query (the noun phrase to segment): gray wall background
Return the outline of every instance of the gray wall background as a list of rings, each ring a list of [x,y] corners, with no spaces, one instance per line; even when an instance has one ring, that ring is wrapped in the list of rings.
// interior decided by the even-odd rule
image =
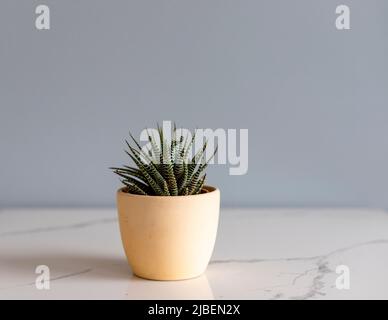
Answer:
[[[184,127],[219,128],[249,128],[249,170],[247,176],[228,176],[228,166],[211,167],[208,182],[221,187],[224,206],[361,206],[388,207],[388,60],[388,2],[384,0],[373,1],[247,0],[139,0],[135,1],[103,0],[63,1],[1,0],[0,8],[0,206],[113,206],[115,201],[115,189],[121,184],[107,168],[128,161],[122,149],[129,128],[137,135],[142,128],[164,119],[175,120]],[[37,4],[48,4],[51,10],[51,31],[36,31],[34,24]],[[335,6],[346,3],[351,9],[351,31],[335,30]]]

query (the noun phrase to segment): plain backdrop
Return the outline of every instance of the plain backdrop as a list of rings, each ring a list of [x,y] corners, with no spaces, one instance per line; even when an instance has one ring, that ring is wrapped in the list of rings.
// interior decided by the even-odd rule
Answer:
[[[355,1],[309,0],[121,0],[55,0],[1,0],[0,8],[0,207],[31,206],[114,206],[115,191],[121,184],[107,167],[129,162],[123,151],[129,128],[137,136],[143,127],[153,127],[156,121],[173,120],[184,127],[249,129],[249,171],[245,176],[229,176],[227,166],[214,166],[209,169],[208,182],[221,188],[223,206],[357,206],[388,207],[388,0]],[[335,7],[340,4],[349,5],[351,12],[351,30],[339,31],[335,28]],[[35,28],[35,7],[40,4],[48,5],[51,11],[51,30],[39,31]]]

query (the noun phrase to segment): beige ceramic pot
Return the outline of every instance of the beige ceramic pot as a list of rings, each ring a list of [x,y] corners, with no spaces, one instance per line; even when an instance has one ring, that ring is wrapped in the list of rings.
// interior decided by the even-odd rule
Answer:
[[[179,280],[197,277],[205,271],[211,257],[215,242],[218,224],[220,201],[220,193],[218,189],[205,185],[203,194],[184,196],[150,196],[136,195],[124,192],[122,188],[117,191],[117,201],[121,236],[126,256],[134,274],[140,277],[155,280]]]

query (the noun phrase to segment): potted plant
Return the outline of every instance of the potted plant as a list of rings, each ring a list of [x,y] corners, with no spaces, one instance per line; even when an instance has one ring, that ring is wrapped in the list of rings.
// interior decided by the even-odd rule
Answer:
[[[217,232],[220,202],[220,192],[217,188],[205,185],[206,174],[204,173],[210,160],[205,158],[207,143],[203,143],[202,148],[191,157],[191,149],[194,143],[195,133],[190,138],[177,135],[177,130],[174,125],[171,141],[166,140],[164,130],[158,126],[157,135],[147,133],[149,148],[145,151],[130,133],[134,146],[126,141],[128,149],[126,152],[135,165],[111,168],[120,177],[124,186],[117,191],[117,201],[121,238],[128,262],[134,274],[143,278],[157,280],[179,280],[192,278],[200,275],[205,271],[208,264],[213,250]],[[217,151],[217,147],[212,154],[212,158]]]

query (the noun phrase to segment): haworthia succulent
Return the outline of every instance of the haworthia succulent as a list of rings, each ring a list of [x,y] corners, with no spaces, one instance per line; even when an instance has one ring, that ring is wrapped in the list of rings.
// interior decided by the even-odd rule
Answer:
[[[140,143],[129,133],[131,139],[134,143],[136,147],[132,147],[126,139],[126,143],[129,150],[125,151],[134,163],[135,167],[125,165],[122,167],[116,167],[110,168],[121,178],[122,183],[126,186],[125,191],[131,193],[143,195],[177,196],[182,195],[189,195],[201,193],[207,174],[203,174],[209,162],[218,150],[216,148],[211,158],[205,161],[207,142],[205,142],[200,150],[191,157],[191,151],[195,138],[195,131],[193,135],[186,134],[186,137],[177,134],[177,126],[174,124],[171,141],[166,141],[161,127],[157,125],[157,139],[151,134],[147,130],[148,142],[147,148],[142,149]]]
[[[130,193],[143,195],[147,195],[146,191],[145,191],[136,185],[128,182],[126,180],[122,180],[122,182],[127,188]]]

